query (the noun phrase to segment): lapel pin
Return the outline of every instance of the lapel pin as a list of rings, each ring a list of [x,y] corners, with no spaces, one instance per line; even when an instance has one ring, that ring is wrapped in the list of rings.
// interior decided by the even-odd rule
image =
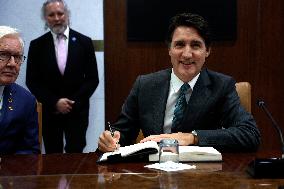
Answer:
[[[74,41],[76,41],[76,37],[72,37],[72,41],[76,42]]]
[[[8,98],[8,102],[11,103],[13,102],[12,93],[10,91],[9,96],[11,97]],[[12,106],[8,106],[8,108],[11,112],[13,109],[13,107]]]

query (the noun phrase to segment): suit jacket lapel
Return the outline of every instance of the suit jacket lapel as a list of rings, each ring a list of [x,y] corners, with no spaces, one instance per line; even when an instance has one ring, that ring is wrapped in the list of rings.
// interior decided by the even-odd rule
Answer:
[[[55,71],[57,76],[61,77],[62,76],[58,67],[57,61],[56,54],[55,46],[52,34],[50,33],[52,32],[49,32],[46,38],[46,52],[48,55],[49,60],[47,60],[48,64],[52,69],[53,70]]]
[[[1,136],[6,127],[9,126],[9,125],[11,121],[11,115],[12,111],[14,111],[15,105],[13,97],[13,95],[14,97],[16,92],[12,86],[13,85],[7,85],[4,90],[3,93],[3,102],[0,119],[0,123],[1,127],[0,132],[0,136]]]
[[[178,128],[178,130],[185,131],[192,131],[194,128],[196,124],[195,124],[198,119],[201,112],[206,105],[211,95],[211,91],[209,87],[210,83],[211,83],[206,70],[205,68],[204,70],[202,70],[199,78],[195,85],[186,109],[185,116],[183,123]]]
[[[155,80],[153,91],[153,96],[149,98],[153,99],[152,100],[153,114],[153,124],[156,126],[152,127],[156,129],[156,133],[163,133],[163,129],[165,112],[168,94],[169,92],[170,78],[171,70],[169,69],[164,72],[161,73],[161,75],[158,75],[157,80]],[[156,95],[159,94],[161,95]]]
[[[68,47],[68,52],[66,64],[64,75],[68,74],[68,71],[71,66],[70,64],[74,63],[70,60],[74,60],[74,57],[73,56],[77,54],[76,51],[78,49],[77,46],[77,40],[78,40],[76,36],[74,31],[71,28],[69,32]]]

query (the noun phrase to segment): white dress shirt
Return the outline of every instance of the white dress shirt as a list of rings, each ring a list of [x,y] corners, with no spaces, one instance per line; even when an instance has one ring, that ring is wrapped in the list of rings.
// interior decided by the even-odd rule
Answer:
[[[174,114],[175,105],[177,101],[180,91],[181,86],[185,83],[177,77],[174,73],[173,68],[172,70],[170,83],[169,90],[169,92],[166,107],[164,121],[164,125],[163,127],[164,133],[171,133],[172,122]],[[190,89],[187,95],[186,93],[186,99],[188,103],[191,94],[193,90],[200,73],[196,76],[190,81],[187,83],[190,85],[191,91]]]
[[[67,27],[63,34],[64,34],[65,38],[65,41],[67,49],[67,54],[68,52],[68,48],[69,34],[70,29],[67,25]],[[51,31],[52,37],[53,35],[54,47],[55,45],[56,59],[57,57],[57,53],[58,52],[57,48],[58,50],[57,45],[57,34],[56,34]]]
[[[3,101],[3,95],[4,87],[6,86],[0,86],[0,111],[2,109]]]

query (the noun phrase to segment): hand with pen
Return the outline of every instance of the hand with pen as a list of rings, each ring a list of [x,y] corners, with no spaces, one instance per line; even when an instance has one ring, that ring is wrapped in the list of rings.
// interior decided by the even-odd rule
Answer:
[[[119,142],[118,144],[120,137],[120,133],[119,131],[115,131],[112,127],[110,123],[108,121],[108,124],[109,130],[104,131],[104,132],[100,135],[98,145],[98,149],[103,152],[109,152],[117,150],[119,147]]]

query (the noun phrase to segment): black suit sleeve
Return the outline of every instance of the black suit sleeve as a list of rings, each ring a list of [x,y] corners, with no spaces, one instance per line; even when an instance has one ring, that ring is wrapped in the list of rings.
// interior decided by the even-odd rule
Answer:
[[[235,81],[232,79],[225,82],[222,88],[222,97],[219,101],[218,106],[220,118],[217,123],[218,125],[214,126],[215,122],[207,123],[207,129],[202,130],[196,129],[198,135],[199,141],[199,146],[212,146],[221,151],[256,151],[260,143],[260,133],[256,125],[256,123],[252,115],[245,110],[240,104],[240,100],[235,88]],[[212,129],[209,128],[212,127]]]
[[[30,91],[34,94],[38,101],[42,102],[47,107],[53,111],[55,111],[55,105],[59,98],[50,88],[46,87],[44,79],[45,72],[47,71],[44,64],[43,63],[43,59],[46,57],[42,57],[44,49],[44,44],[37,40],[32,40],[34,41],[31,41],[28,53],[27,65],[26,74],[26,84]],[[54,77],[52,73],[50,73],[50,77]],[[49,44],[53,43],[52,40]],[[50,51],[49,54],[53,54]],[[54,48],[53,44],[51,46]]]
[[[121,146],[124,146],[129,145],[135,143],[135,140],[138,135],[140,128],[140,122],[138,113],[139,111],[138,102],[138,98],[139,78],[141,77],[138,77],[131,91],[122,107],[122,109],[117,121],[113,126],[114,126],[115,130],[120,131],[121,136],[120,141],[119,140]]]
[[[95,55],[94,46],[93,48],[92,40],[87,37],[83,40],[82,38],[81,44],[84,49],[84,57],[82,57],[84,73],[84,78],[80,86],[77,90],[74,91],[70,98],[76,102],[74,107],[79,109],[86,103],[88,103],[89,99],[97,87],[99,83],[98,72],[97,67],[97,63]]]

